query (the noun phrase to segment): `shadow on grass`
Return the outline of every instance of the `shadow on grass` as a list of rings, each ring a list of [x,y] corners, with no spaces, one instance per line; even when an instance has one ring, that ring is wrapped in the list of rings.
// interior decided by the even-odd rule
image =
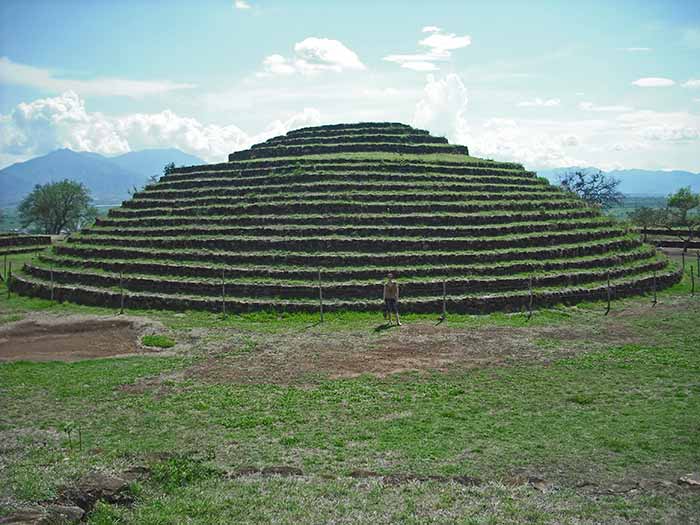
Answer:
[[[390,329],[394,327],[396,327],[397,326],[388,322],[379,325],[374,328],[373,330],[375,333],[379,333]]]

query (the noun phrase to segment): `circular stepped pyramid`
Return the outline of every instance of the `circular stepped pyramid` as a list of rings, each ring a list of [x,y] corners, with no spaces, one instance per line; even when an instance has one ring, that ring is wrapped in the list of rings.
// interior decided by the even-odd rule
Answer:
[[[448,312],[518,311],[528,305],[531,278],[535,307],[606,298],[608,277],[614,297],[638,294],[679,282],[681,273],[620,225],[517,164],[470,158],[467,148],[399,123],[365,123],[300,129],[230,155],[228,163],[178,168],[137,194],[92,227],[58,245],[14,278],[12,288],[23,294],[50,297],[52,276],[54,298],[88,304],[119,306],[121,274],[125,307],[221,310],[223,278],[227,311],[312,311],[318,308],[318,271],[322,274],[325,309],[372,310],[381,305],[381,280],[390,270],[400,278],[402,311],[440,312],[442,304],[442,282],[446,282]]]

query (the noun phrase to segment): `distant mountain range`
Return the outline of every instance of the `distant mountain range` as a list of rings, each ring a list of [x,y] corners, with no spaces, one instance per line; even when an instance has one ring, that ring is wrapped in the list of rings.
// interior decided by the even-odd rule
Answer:
[[[603,172],[620,180],[619,192],[629,195],[665,196],[689,185],[694,192],[700,192],[700,173],[695,173],[684,171],[672,171],[631,169]],[[595,170],[596,168],[569,167],[549,170],[539,170],[538,175],[543,176],[554,183],[558,183],[558,176],[568,171],[585,170]]]
[[[69,179],[83,183],[91,192],[96,204],[108,204],[119,203],[128,197],[130,188],[143,186],[150,176],[162,174],[163,167],[172,161],[176,166],[185,165],[205,164],[200,158],[185,153],[177,149],[155,149],[132,152],[114,157],[107,157],[94,153],[73,151],[69,149],[60,149],[43,156],[9,166],[0,171],[0,206],[13,206],[18,204],[33,188],[37,184]]]

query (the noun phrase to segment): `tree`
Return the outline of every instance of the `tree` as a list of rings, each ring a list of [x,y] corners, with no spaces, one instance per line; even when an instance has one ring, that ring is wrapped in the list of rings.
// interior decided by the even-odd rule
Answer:
[[[617,189],[621,181],[606,175],[600,170],[592,171],[570,171],[565,173],[559,177],[560,186],[576,195],[590,204],[603,208],[607,208],[615,204],[620,204],[623,200],[624,196]]]
[[[43,185],[36,185],[32,191],[19,205],[18,212],[20,223],[23,228],[32,228],[42,231],[47,234],[57,234],[75,231],[94,220],[98,212],[91,204],[92,200],[88,189],[80,183],[66,179],[59,182],[54,182]]]
[[[688,245],[696,235],[700,234],[700,216],[692,213],[695,209],[700,207],[700,194],[694,194],[688,186],[680,189],[674,194],[669,195],[667,199],[667,215],[665,223],[667,228],[671,234],[676,236],[684,242],[683,249],[684,253],[687,252]]]
[[[647,242],[648,229],[655,226],[664,226],[666,214],[664,210],[647,207],[640,207],[628,213],[628,217],[631,222],[642,229],[643,242]]]

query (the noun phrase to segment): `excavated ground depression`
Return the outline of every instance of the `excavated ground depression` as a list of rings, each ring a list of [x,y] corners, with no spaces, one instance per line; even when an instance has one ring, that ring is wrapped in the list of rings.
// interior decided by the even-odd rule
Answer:
[[[142,351],[138,341],[140,333],[143,329],[142,322],[128,318],[121,319],[80,316],[73,316],[66,318],[32,318],[0,327],[0,362],[27,360],[32,361],[58,361],[69,362],[90,359],[129,355]]]

